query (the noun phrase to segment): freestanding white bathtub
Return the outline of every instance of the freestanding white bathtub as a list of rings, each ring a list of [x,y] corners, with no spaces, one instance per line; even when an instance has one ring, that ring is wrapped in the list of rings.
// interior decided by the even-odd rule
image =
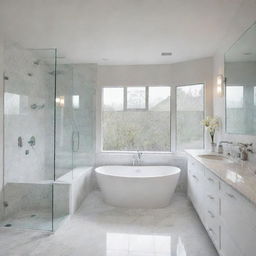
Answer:
[[[98,184],[102,192],[105,202],[114,206],[133,208],[160,208],[168,206],[170,203],[171,198],[177,185],[180,173],[180,169],[172,166],[103,166],[95,169]]]

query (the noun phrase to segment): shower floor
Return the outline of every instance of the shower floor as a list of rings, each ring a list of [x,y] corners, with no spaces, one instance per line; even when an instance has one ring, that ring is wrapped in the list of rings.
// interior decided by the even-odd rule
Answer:
[[[47,209],[38,211],[34,210],[29,210],[27,211],[23,210],[18,212],[18,213],[6,218],[1,221],[0,222],[0,226],[3,227],[8,227],[23,228],[27,229],[44,230],[51,231],[57,227],[59,225],[61,221],[65,219],[68,216],[62,216],[57,218],[57,217],[53,219],[53,225],[52,222],[52,214],[51,210]]]

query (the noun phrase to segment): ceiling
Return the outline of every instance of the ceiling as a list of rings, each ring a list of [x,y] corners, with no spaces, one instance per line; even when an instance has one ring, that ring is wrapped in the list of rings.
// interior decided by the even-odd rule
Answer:
[[[256,22],[254,25],[249,28],[229,50],[225,55],[225,60],[228,62],[248,62],[246,61],[255,62],[256,60],[256,46],[255,48],[256,42]]]
[[[96,63],[106,65],[113,64],[117,65],[132,64],[162,64],[178,62],[212,56],[225,36],[229,29],[242,0],[119,0],[0,0],[1,17],[6,37],[19,43],[28,48],[58,48],[59,54],[65,57],[65,63]],[[161,56],[161,52],[173,52],[172,56]]]

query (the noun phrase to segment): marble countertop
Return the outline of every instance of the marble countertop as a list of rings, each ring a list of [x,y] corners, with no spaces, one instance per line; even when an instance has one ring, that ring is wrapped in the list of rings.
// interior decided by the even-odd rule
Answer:
[[[247,161],[243,161],[235,162],[230,161],[212,160],[199,157],[199,155],[208,154],[213,154],[215,153],[210,153],[204,150],[186,150],[186,153],[191,156],[212,172],[224,182],[229,185],[246,198],[256,206],[256,176],[255,172],[256,170],[256,166],[253,168]]]

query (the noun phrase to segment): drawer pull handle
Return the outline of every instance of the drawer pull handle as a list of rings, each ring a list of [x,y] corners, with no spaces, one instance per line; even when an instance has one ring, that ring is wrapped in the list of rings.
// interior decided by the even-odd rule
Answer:
[[[191,176],[198,181],[198,180],[197,176],[193,175]]]
[[[209,210],[208,211],[208,212],[211,217],[211,218],[215,218],[214,214]]]
[[[215,181],[211,178],[208,178],[208,181],[213,182]]]
[[[212,200],[216,199],[213,197],[214,196],[208,195],[208,198]]]
[[[226,193],[229,197],[235,199],[235,196],[233,194],[227,193]]]

